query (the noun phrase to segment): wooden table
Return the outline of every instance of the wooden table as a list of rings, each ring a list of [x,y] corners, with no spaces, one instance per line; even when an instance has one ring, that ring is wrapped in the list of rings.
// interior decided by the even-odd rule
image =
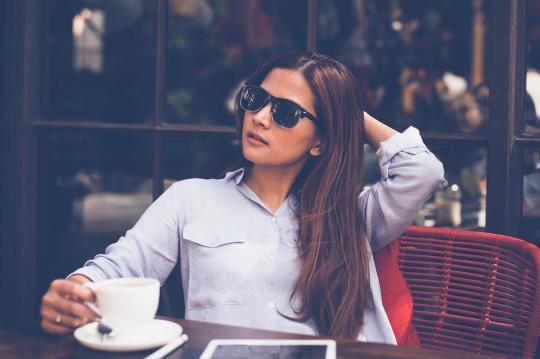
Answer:
[[[155,350],[120,353],[112,353],[92,350],[82,346],[71,335],[61,336],[48,335],[37,328],[30,329],[13,331],[5,330],[0,331],[0,358],[103,358],[142,358]],[[228,339],[232,338],[253,339],[305,339],[322,338],[317,337],[252,329],[170,318],[161,318],[179,323],[190,338],[187,344],[170,354],[166,359],[181,358],[198,358],[207,344],[212,339]],[[365,343],[348,340],[337,340],[337,358],[377,358],[381,359],[390,358],[437,358],[456,359],[471,358],[486,359],[490,357],[466,353],[401,347],[379,344]]]

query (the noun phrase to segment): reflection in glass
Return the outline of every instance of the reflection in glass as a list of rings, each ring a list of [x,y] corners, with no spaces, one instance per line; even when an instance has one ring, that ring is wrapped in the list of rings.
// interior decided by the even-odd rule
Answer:
[[[242,81],[257,67],[268,60],[274,55],[295,49],[304,49],[306,44],[307,12],[307,0],[244,0],[200,1],[169,0],[168,37],[168,50],[166,62],[166,91],[165,106],[167,121],[173,123],[189,123],[212,124],[234,126],[232,113],[233,99],[240,87]]]
[[[92,10],[85,8],[73,18],[74,61],[74,70],[79,71],[87,70],[97,73],[103,72],[103,39],[105,32],[104,12],[101,10]]]
[[[44,46],[43,79],[42,117],[48,120],[61,120],[135,123],[148,122],[152,117],[154,107],[155,39],[155,0],[46,0],[44,22],[46,42]]]
[[[524,175],[523,182],[523,214],[521,227],[524,238],[540,246],[540,149],[529,149],[524,149],[523,166],[523,171]]]
[[[414,224],[424,226],[448,227],[475,230],[484,230],[486,221],[486,156],[487,152],[485,148],[464,146],[440,147],[430,146],[430,150],[435,154],[444,165],[447,184],[442,190],[435,193],[417,214]],[[369,185],[379,180],[380,175],[376,153],[370,150],[366,154],[366,158],[364,166],[364,181]]]
[[[83,264],[86,260],[103,251],[107,245],[116,241],[133,225],[152,201],[152,148],[150,140],[143,135],[109,133],[103,134],[70,131],[66,132],[43,133],[39,140],[38,193],[38,224],[37,228],[41,274],[40,284],[45,285],[53,278],[62,278]]]
[[[241,147],[233,134],[221,134],[219,135],[207,135],[196,138],[185,136],[175,136],[168,138],[164,141],[164,148],[163,152],[164,156],[163,169],[164,187],[167,188],[175,182],[179,180],[190,178],[221,178],[226,172],[234,167],[241,155]]]
[[[540,134],[540,19],[538,15],[540,12],[540,0],[527,0],[528,9],[527,14],[527,37],[528,41],[527,52],[526,96],[525,101],[524,121],[525,132],[531,133]]]
[[[436,192],[433,197],[420,212],[416,222],[420,225],[427,225],[431,223],[435,226],[441,226],[475,230],[484,230],[486,222],[486,190],[487,186],[486,175],[486,164],[487,152],[485,148],[471,147],[464,146],[460,148],[448,147],[430,148],[444,165],[445,169],[445,177],[448,183],[441,191]],[[434,218],[429,218],[435,213]]]
[[[250,345],[240,344],[234,345],[217,345],[214,352],[211,354],[213,359],[255,358],[297,359],[322,359],[331,356],[326,353],[330,351],[326,345],[298,345],[293,344],[281,345],[274,344],[270,345]]]
[[[318,49],[335,57],[346,64],[356,76],[362,91],[364,104],[369,112],[399,130],[403,130],[412,125],[424,131],[447,132],[483,132],[486,127],[489,90],[486,80],[485,55],[487,27],[487,0],[461,0],[451,1],[429,0],[399,0],[391,1],[369,0],[359,1],[350,0],[341,2],[320,1]]]

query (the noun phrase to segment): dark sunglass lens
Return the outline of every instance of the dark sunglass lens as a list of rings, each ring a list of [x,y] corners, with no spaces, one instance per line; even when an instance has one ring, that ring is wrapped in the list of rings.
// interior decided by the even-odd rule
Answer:
[[[297,105],[289,101],[279,100],[275,100],[272,109],[272,113],[273,119],[278,125],[283,127],[290,128],[294,127],[297,123],[299,119],[298,114],[300,110]]]
[[[242,91],[240,99],[240,105],[244,110],[251,111],[257,111],[261,109],[266,103],[268,96],[265,91],[259,88],[252,86],[246,86]]]

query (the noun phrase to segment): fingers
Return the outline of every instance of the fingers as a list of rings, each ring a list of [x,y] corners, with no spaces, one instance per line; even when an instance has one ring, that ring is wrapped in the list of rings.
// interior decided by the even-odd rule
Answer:
[[[56,312],[63,315],[68,315],[77,318],[89,320],[96,320],[97,318],[96,314],[92,311],[84,304],[80,302],[63,297],[53,291],[49,291],[43,298],[42,301],[44,309],[50,308]]]
[[[65,334],[70,333],[78,326],[80,321],[83,325],[83,320],[79,321],[79,320],[69,315],[65,314],[61,314],[55,311],[49,307],[42,305],[41,312],[41,325],[42,329],[50,333],[55,334]]]
[[[86,288],[79,284],[73,281],[67,280],[56,280],[51,283],[50,288],[58,293],[62,296],[69,296],[76,300],[94,302],[95,300],[95,296],[93,292],[88,288]]]
[[[42,320],[41,325],[42,329],[47,332],[53,334],[67,334],[72,332],[74,330],[71,328],[56,324],[53,322]]]
[[[51,333],[60,334],[71,333],[73,329],[89,322],[97,319],[97,315],[82,302],[87,301],[93,302],[95,299],[93,292],[87,288],[83,288],[80,284],[72,281],[62,280],[54,280],[49,289],[42,299],[41,314],[42,320],[41,325],[44,330]]]
[[[43,307],[41,313],[42,323],[48,323],[55,327],[62,327],[70,331],[76,328],[89,322],[89,319],[84,317],[82,318],[76,317],[66,314],[60,313],[48,307]]]

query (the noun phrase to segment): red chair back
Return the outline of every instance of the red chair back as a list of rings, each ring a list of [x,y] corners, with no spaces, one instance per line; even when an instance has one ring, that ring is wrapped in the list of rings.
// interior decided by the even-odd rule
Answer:
[[[460,350],[484,354],[496,354],[514,358],[534,358],[540,330],[540,248],[521,239],[495,234],[448,229],[411,226],[399,239],[399,266],[410,288],[414,301],[413,322],[423,347]]]

